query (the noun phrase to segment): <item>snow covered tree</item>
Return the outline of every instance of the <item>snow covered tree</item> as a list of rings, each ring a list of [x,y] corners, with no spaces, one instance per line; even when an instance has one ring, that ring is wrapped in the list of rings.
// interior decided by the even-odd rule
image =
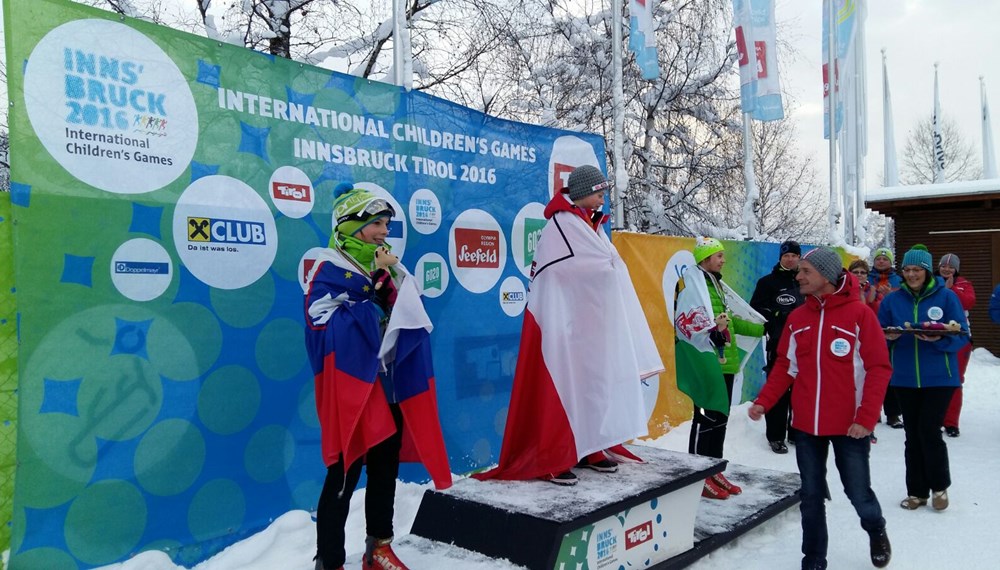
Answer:
[[[922,184],[934,182],[933,116],[929,115],[919,121],[915,127],[909,131],[905,145],[900,176],[903,184]],[[947,181],[977,180],[982,172],[978,153],[973,144],[966,139],[955,122],[947,116],[943,116],[941,126],[945,165],[944,173]]]

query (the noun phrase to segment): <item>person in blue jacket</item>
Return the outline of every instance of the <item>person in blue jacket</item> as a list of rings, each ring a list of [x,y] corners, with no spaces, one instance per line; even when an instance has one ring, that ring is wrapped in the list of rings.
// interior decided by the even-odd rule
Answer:
[[[886,332],[893,369],[890,385],[894,388],[903,415],[905,436],[904,455],[905,460],[907,496],[900,504],[903,509],[914,510],[927,504],[929,499],[934,509],[943,510],[949,505],[947,491],[951,483],[947,447],[940,428],[953,393],[960,385],[957,352],[968,343],[968,334],[944,335]],[[903,283],[901,287],[884,298],[879,310],[879,321],[883,327],[898,327],[927,328],[927,323],[947,324],[955,320],[967,334],[968,323],[958,296],[933,277],[932,255],[923,245],[916,245],[905,254],[902,264]]]
[[[991,318],[995,323],[1000,324],[1000,284],[998,284],[992,293],[989,304],[989,314]]]

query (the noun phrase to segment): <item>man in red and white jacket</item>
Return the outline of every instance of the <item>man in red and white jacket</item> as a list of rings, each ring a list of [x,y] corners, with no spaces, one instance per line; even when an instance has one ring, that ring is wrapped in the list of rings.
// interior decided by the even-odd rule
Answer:
[[[824,502],[829,496],[826,480],[826,465],[829,448],[832,444],[838,470],[847,495],[859,515],[862,528],[869,534],[871,562],[877,567],[883,568],[890,562],[891,550],[880,505],[870,485],[870,435],[875,426],[892,371],[885,338],[877,317],[860,299],[858,282],[852,274],[844,271],[840,256],[829,248],[817,248],[802,256],[797,279],[806,302],[790,313],[778,348],[777,359],[765,385],[747,414],[756,422],[791,387],[792,429],[801,481],[801,500],[803,569],[825,569],[828,539]]]

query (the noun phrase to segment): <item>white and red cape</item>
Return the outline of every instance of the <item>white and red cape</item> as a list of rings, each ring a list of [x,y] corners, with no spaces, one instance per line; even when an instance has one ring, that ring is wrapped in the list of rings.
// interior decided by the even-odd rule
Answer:
[[[525,480],[564,472],[590,454],[647,434],[647,419],[643,402],[641,380],[665,370],[624,262],[604,232],[596,230],[562,195],[556,195],[544,212],[550,220],[543,229],[535,255],[511,399],[499,463],[495,469],[475,476],[481,479]]]

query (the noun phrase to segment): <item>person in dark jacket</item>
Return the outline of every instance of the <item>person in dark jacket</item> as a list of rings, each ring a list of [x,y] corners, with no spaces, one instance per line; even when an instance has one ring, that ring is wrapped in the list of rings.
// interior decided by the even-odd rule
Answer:
[[[828,534],[825,513],[825,501],[829,496],[826,467],[829,448],[833,447],[836,465],[846,493],[859,516],[862,528],[869,534],[871,563],[880,568],[887,566],[891,557],[891,549],[881,508],[870,482],[870,437],[879,415],[879,409],[891,372],[886,344],[876,316],[861,302],[857,281],[853,275],[844,271],[839,254],[828,248],[816,248],[802,257],[798,278],[806,302],[790,314],[779,347],[777,360],[767,382],[748,412],[749,417],[756,421],[791,387],[796,457],[801,479],[802,569],[827,569]]]
[[[991,318],[995,323],[1000,324],[1000,284],[998,284],[995,289],[994,289],[990,299],[988,312]]]
[[[904,285],[884,298],[879,311],[879,320],[882,326],[920,329],[956,321],[965,335],[938,335],[926,333],[910,333],[886,332],[893,368],[891,383],[902,410],[905,434],[904,455],[906,471],[907,497],[899,503],[903,509],[914,510],[927,504],[929,499],[934,509],[943,511],[949,504],[947,490],[951,483],[947,446],[942,436],[941,427],[953,393],[960,385],[957,352],[968,343],[968,324],[958,296],[934,277],[931,253],[923,245],[917,245],[905,253],[902,265]]]
[[[770,273],[759,279],[749,303],[758,312],[768,319],[765,325],[766,343],[765,353],[766,361],[764,369],[765,375],[770,373],[776,359],[778,346],[788,315],[805,300],[799,291],[799,285],[796,279],[801,251],[800,245],[795,241],[789,240],[782,243],[779,249],[779,260]],[[788,452],[785,441],[790,423],[790,390],[788,390],[771,409],[766,415],[766,437],[773,453],[784,454]]]

